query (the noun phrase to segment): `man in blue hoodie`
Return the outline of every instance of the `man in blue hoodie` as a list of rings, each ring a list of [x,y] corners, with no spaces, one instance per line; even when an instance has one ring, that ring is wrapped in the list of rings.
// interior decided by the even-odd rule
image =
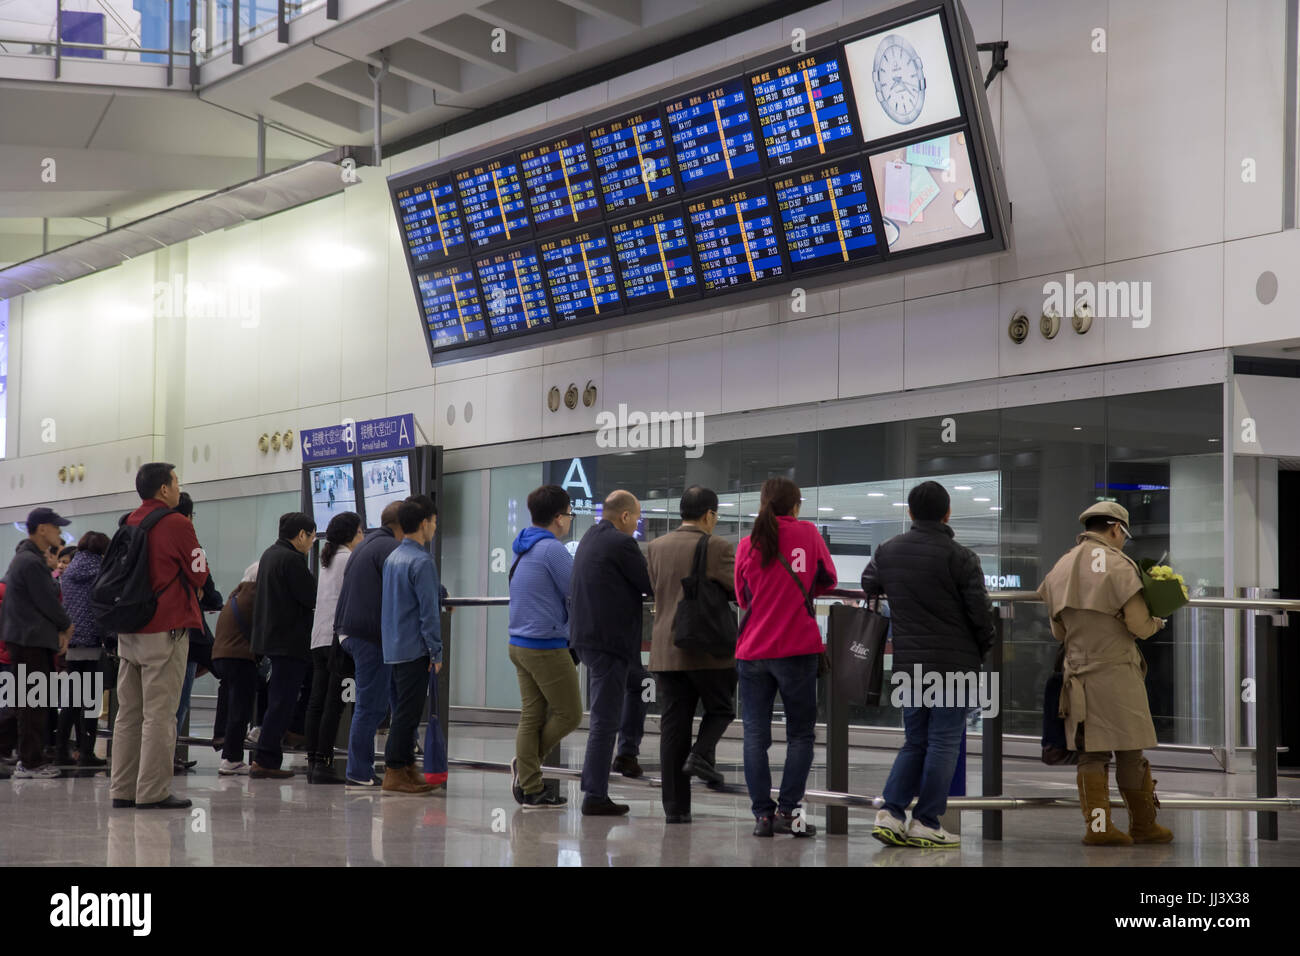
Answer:
[[[385,663],[392,667],[392,718],[385,756],[386,772],[382,786],[384,793],[423,794],[434,789],[415,771],[414,740],[426,695],[427,675],[441,671],[442,653],[439,612],[440,590],[437,568],[427,547],[436,532],[437,514],[435,504],[410,498],[400,504],[397,515],[404,539],[385,561],[382,574],[382,641]]]
[[[558,788],[544,785],[540,764],[545,755],[580,724],[582,711],[576,665],[569,651],[568,631],[569,617],[568,606],[573,560],[561,539],[569,535],[572,519],[570,496],[558,485],[545,485],[533,491],[526,499],[533,525],[522,530],[511,547],[517,556],[510,573],[509,657],[516,667],[521,697],[521,714],[516,739],[516,756],[512,763],[512,793],[525,809],[561,809],[567,801],[558,794]]]

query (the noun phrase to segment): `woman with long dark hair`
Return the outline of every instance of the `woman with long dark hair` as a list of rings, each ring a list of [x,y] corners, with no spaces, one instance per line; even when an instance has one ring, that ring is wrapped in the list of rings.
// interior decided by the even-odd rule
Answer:
[[[344,656],[331,653],[335,643],[334,619],[345,568],[352,550],[364,539],[360,514],[348,511],[335,515],[327,526],[321,553],[311,640],[311,655],[313,667],[312,687],[306,717],[306,746],[309,756],[308,782],[314,784],[342,784],[345,780],[334,772],[334,746],[342,710],[342,674],[337,665]]]
[[[814,523],[798,520],[801,498],[799,486],[785,477],[773,477],[762,484],[759,511],[749,537],[741,541],[736,552],[735,589],[739,606],[746,611],[737,641],[736,654],[744,734],[744,772],[756,821],[754,836],[770,837],[776,832],[803,837],[814,835],[816,828],[805,820],[800,809],[813,759],[819,662],[824,649],[812,598],[837,586],[837,573],[825,542]],[[779,690],[785,712],[787,749],[778,802],[772,802],[768,754],[775,697]]]
[[[66,656],[67,670],[77,676],[78,681],[95,680],[95,675],[103,672],[106,638],[114,637],[105,633],[90,608],[90,590],[98,574],[110,539],[104,533],[89,531],[81,536],[70,561],[60,576],[64,605],[74,625]],[[97,737],[98,715],[87,717],[82,707],[67,707],[58,712],[57,763],[67,764],[72,761],[69,749],[75,728],[78,755],[77,764],[83,767],[105,767],[106,761],[95,756],[94,749]]]

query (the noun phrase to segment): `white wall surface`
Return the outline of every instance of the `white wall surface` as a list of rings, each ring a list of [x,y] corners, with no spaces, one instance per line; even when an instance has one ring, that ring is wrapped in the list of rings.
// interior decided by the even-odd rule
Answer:
[[[594,430],[596,413],[620,405],[722,414],[981,381],[1289,338],[1300,335],[1300,280],[1295,279],[1296,232],[1282,232],[1283,4],[1274,0],[971,0],[965,5],[978,41],[1009,40],[1009,63],[988,94],[1013,208],[1014,249],[1006,255],[811,291],[806,314],[793,314],[785,296],[589,336],[514,354],[431,368],[384,180],[385,176],[568,116],[575,119],[640,88],[776,47],[796,24],[814,29],[888,8],[893,2],[842,0],[625,78],[604,83],[360,170],[361,182],[338,196],[186,244],[182,258],[191,281],[260,283],[258,321],[186,317],[183,479],[206,480],[295,469],[300,450],[259,453],[258,435],[392,413],[413,412],[428,439],[452,449]],[[0,491],[10,505],[129,489],[131,474],[122,461],[155,447],[152,292],[154,264],[147,258],[23,300],[20,355],[11,355],[11,377],[20,393],[16,460],[0,463]],[[1137,329],[1129,318],[1097,319],[1086,337],[1065,328],[1050,342],[1037,333],[1046,281],[1082,279],[1151,283],[1151,324]],[[599,391],[595,406],[547,411],[546,391],[591,382]],[[87,463],[87,480],[70,491],[52,476],[69,456]],[[1034,325],[1028,342],[1015,346],[1007,336],[1007,320],[1020,308]],[[1255,295],[1261,271],[1276,274],[1280,290],[1269,305]],[[50,416],[59,422],[57,443],[42,443],[40,422]],[[1254,159],[1255,181],[1242,182],[1242,159]],[[1106,52],[1093,52],[1096,30],[1105,30]]]

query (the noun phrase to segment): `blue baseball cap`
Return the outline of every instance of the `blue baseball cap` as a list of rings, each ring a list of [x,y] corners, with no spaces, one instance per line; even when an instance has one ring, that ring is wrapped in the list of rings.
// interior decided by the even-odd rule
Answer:
[[[30,530],[42,524],[50,524],[62,527],[70,525],[70,521],[62,517],[49,507],[38,507],[29,513],[27,520],[27,525]]]

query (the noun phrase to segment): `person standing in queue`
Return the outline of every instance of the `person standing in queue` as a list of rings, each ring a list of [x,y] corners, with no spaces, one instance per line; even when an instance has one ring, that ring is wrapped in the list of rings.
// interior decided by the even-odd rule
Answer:
[[[420,717],[427,694],[429,674],[441,671],[442,647],[440,628],[440,587],[436,565],[427,547],[436,532],[437,512],[433,502],[408,499],[399,504],[398,517],[404,538],[383,565],[381,627],[384,661],[392,670],[392,716],[385,754],[386,773],[381,787],[385,794],[428,794],[433,788],[415,769],[414,743]]]
[[[309,570],[306,557],[316,537],[314,521],[304,513],[292,512],[280,516],[278,540],[264,552],[258,564],[257,595],[252,627],[252,645],[255,653],[272,659],[267,708],[253,761],[249,771],[249,777],[281,779],[292,777],[294,772],[281,767],[283,759],[282,741],[310,666],[310,639],[316,596],[316,582]]]
[[[683,492],[680,502],[681,525],[676,530],[655,539],[648,545],[647,562],[656,603],[649,668],[654,672],[662,707],[660,744],[663,803],[667,824],[691,823],[690,775],[697,776],[716,787],[726,780],[713,764],[716,746],[735,715],[736,664],[734,656],[716,657],[698,650],[681,648],[674,643],[674,622],[683,594],[682,580],[693,575],[697,549],[705,538],[705,575],[723,586],[728,595],[734,598],[735,546],[713,532],[717,525],[719,501],[713,490],[694,485]],[[704,707],[698,736],[692,746],[693,719],[698,704]]]
[[[136,489],[143,503],[123,521],[128,526],[140,526],[149,518],[152,526],[147,530],[147,555],[150,581],[156,598],[156,614],[138,633],[118,635],[119,665],[117,687],[119,706],[113,730],[110,791],[113,807],[176,809],[190,808],[191,801],[170,794],[176,731],[176,717],[188,659],[189,629],[201,626],[201,614],[196,591],[208,579],[208,571],[192,523],[174,510],[180,503],[181,486],[172,464],[147,462],[137,472]],[[150,518],[161,509],[170,513]]]
[[[1128,511],[1116,503],[1103,500],[1086,509],[1078,518],[1084,526],[1075,546],[1058,561],[1037,589],[1047,607],[1053,636],[1065,646],[1061,708],[1069,749],[1078,751],[1077,784],[1085,823],[1084,845],[1122,845],[1172,842],[1173,832],[1156,823],[1155,782],[1142,751],[1157,744],[1145,683],[1146,664],[1136,644],[1164,628],[1165,620],[1152,617],[1143,597],[1140,570],[1121,550],[1130,538]],[[1128,834],[1112,825],[1109,794],[1109,757],[1115,752],[1117,783],[1131,817]]]
[[[311,653],[313,673],[311,694],[305,720],[306,747],[309,761],[308,784],[342,785],[345,781],[334,772],[334,746],[343,707],[342,676],[336,666],[338,662],[334,655],[335,633],[334,625],[338,599],[347,563],[353,551],[364,539],[361,517],[357,512],[345,511],[331,517],[326,529],[324,546],[321,551],[311,638]]]
[[[346,790],[379,792],[383,783],[374,773],[374,737],[390,706],[391,667],[385,663],[382,642],[382,584],[383,568],[388,557],[399,545],[403,537],[399,516],[400,502],[389,502],[380,514],[381,527],[370,532],[353,552],[346,565],[335,614],[335,626],[342,649],[354,662],[356,698],[349,738],[345,783]]]
[[[573,514],[569,494],[557,485],[545,485],[533,490],[526,501],[533,525],[521,530],[511,547],[517,556],[509,575],[509,657],[516,668],[521,698],[520,719],[516,736],[516,756],[511,760],[512,794],[525,810],[561,809],[568,803],[553,782],[543,780],[541,768],[545,755],[580,724],[582,709],[576,664],[569,645],[569,604],[573,559],[560,539],[569,536]]]
[[[29,535],[19,543],[5,576],[6,588],[3,606],[3,632],[13,672],[23,665],[29,673],[42,673],[49,679],[53,678],[55,656],[65,652],[73,633],[73,624],[60,599],[60,593],[48,562],[51,545],[62,540],[60,528],[71,523],[48,507],[38,507],[29,514],[26,525]],[[0,724],[0,753],[16,747],[20,760],[13,774],[16,779],[58,777],[61,771],[45,762],[44,739],[49,718],[49,708],[25,706],[5,709]]]
[[[801,498],[799,486],[785,477],[772,477],[763,482],[759,510],[750,535],[738,544],[735,567],[735,591],[739,606],[749,612],[742,621],[736,651],[744,735],[744,770],[756,823],[753,835],[768,838],[777,832],[804,838],[815,834],[816,828],[804,819],[800,807],[814,755],[818,671],[824,644],[816,621],[813,597],[837,586],[837,572],[825,542],[814,523],[798,520]],[[775,697],[779,691],[784,706],[787,737],[786,758],[778,802],[772,802],[768,754]]]
[[[588,669],[590,720],[581,784],[584,794],[583,815],[623,815],[630,806],[613,802],[608,795],[608,784],[615,743],[622,723],[641,719],[639,705],[628,700],[627,686],[629,669],[640,669],[643,597],[652,593],[647,565],[634,536],[641,514],[640,503],[629,491],[615,490],[604,501],[601,519],[584,534],[574,558],[571,585],[570,642]]]

